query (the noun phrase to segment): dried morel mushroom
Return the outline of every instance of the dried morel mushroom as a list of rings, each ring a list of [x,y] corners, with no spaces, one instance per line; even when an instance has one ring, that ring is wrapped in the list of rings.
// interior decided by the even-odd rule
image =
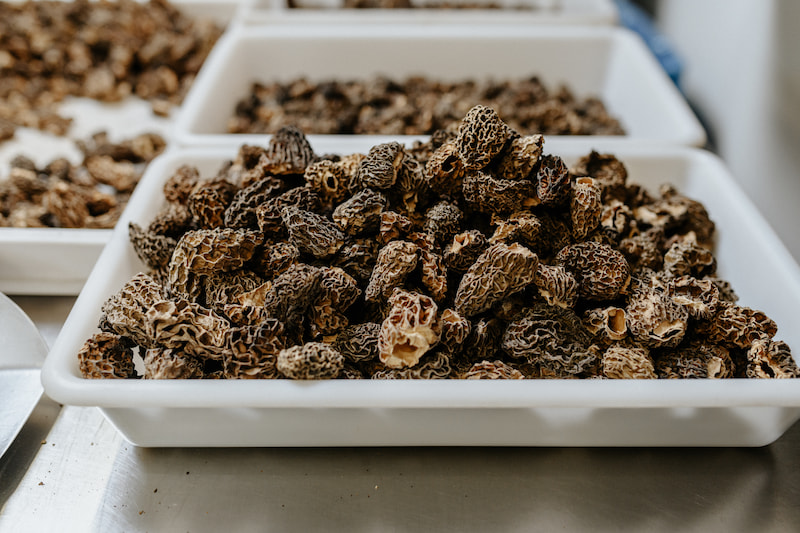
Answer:
[[[169,203],[162,208],[155,216],[147,228],[148,231],[158,235],[163,235],[178,240],[187,231],[191,229],[196,229],[192,225],[192,216],[185,205],[173,203]]]
[[[446,202],[439,202],[432,207],[426,212],[423,230],[431,236],[436,243],[445,243],[460,231],[463,215],[462,211],[454,204]]]
[[[342,268],[360,281],[369,280],[372,274],[375,263],[379,253],[380,245],[378,241],[374,239],[364,238],[347,241],[332,259],[332,265],[341,267]]]
[[[263,305],[269,315],[282,323],[299,338],[305,323],[304,318],[307,310],[312,303],[319,290],[320,279],[322,274],[319,268],[301,263],[295,263],[271,282],[264,297]]]
[[[575,179],[572,188],[571,211],[572,232],[576,241],[582,241],[598,226],[602,213],[601,192],[601,186],[592,178],[583,177]]]
[[[283,188],[283,183],[279,180],[272,177],[264,177],[237,191],[224,213],[224,223],[226,227],[236,229],[257,228],[257,220],[256,209],[266,201],[278,195]]]
[[[135,166],[129,161],[122,161],[118,162],[109,156],[102,156],[93,156],[86,159],[85,163],[88,173],[99,183],[112,186],[117,190],[123,192],[131,192],[139,180]]]
[[[379,357],[381,362],[390,368],[414,367],[423,355],[438,343],[441,331],[436,303],[430,298],[420,294],[396,289],[389,300],[390,309],[386,318],[382,323],[378,341]]]
[[[608,378],[613,379],[654,379],[657,377],[653,361],[649,354],[649,349],[642,347],[628,347],[620,344],[616,344],[609,347],[603,354],[601,366],[603,375]]]
[[[350,177],[342,166],[330,160],[323,160],[310,164],[305,168],[304,177],[309,187],[317,192],[322,200],[327,203],[334,205],[344,201],[348,196],[348,192]]]
[[[470,317],[488,309],[495,303],[523,289],[534,281],[538,262],[537,255],[519,244],[506,245],[499,243],[490,247],[480,256],[463,277],[455,297],[455,310],[467,317]]]
[[[360,153],[354,153],[341,156],[340,155],[336,165],[342,168],[349,180],[348,182],[351,189],[354,185],[354,181],[356,178],[362,161],[366,158],[366,154]]]
[[[586,314],[584,318],[584,323],[589,331],[599,342],[607,344],[613,341],[619,341],[623,339],[627,336],[628,330],[625,310],[611,305],[611,307],[590,309]]]
[[[450,361],[450,356],[446,353],[438,351],[434,351],[423,356],[421,361],[413,367],[395,368],[387,368],[377,371],[372,375],[372,379],[446,379],[452,377],[453,370]]]
[[[539,134],[521,137],[513,138],[504,150],[498,159],[497,164],[497,173],[503,176],[507,179],[527,179],[539,164],[543,149],[544,137]]]
[[[676,303],[664,293],[656,290],[642,290],[636,291],[629,301],[628,306],[625,312],[628,329],[634,338],[646,346],[657,347],[673,347],[678,345],[684,337],[688,328],[688,310]]]
[[[560,204],[567,198],[569,191],[569,171],[566,165],[560,157],[551,155],[546,155],[542,159],[537,175],[536,184],[536,195],[541,204],[547,206],[556,206]]]
[[[426,207],[428,196],[427,186],[424,176],[424,166],[412,156],[408,155],[404,158],[398,173],[396,183],[387,191],[390,201],[395,208],[402,210],[409,215],[413,215],[420,209]]]
[[[132,346],[132,342],[124,337],[110,333],[101,332],[95,334],[85,342],[78,354],[79,365],[81,373],[85,378],[100,379],[124,379],[137,377],[137,373],[134,367]]]
[[[288,231],[290,240],[300,251],[319,258],[334,255],[344,243],[345,235],[334,222],[321,215],[295,207],[285,207],[281,212],[282,219]]]
[[[265,284],[265,280],[249,270],[244,269],[226,272],[221,271],[202,277],[202,282],[205,306],[219,311],[228,305],[240,302],[242,296],[251,294]]]
[[[228,130],[232,133],[272,133],[285,124],[295,124],[307,133],[376,135],[381,134],[432,135],[429,152],[421,151],[426,156],[444,143],[451,141],[459,122],[470,107],[477,104],[484,104],[496,110],[514,130],[552,135],[619,135],[625,133],[618,121],[609,114],[602,103],[595,97],[578,98],[563,86],[549,91],[537,77],[500,80],[478,84],[474,79],[448,80],[416,76],[400,79],[389,79],[380,75],[368,79],[312,81],[301,77],[284,82],[254,83],[249,93],[240,100],[228,122]],[[355,7],[409,7],[409,0],[346,0]],[[450,8],[473,7],[480,3],[426,2],[415,7],[437,7],[443,5]],[[488,5],[480,1],[482,9]]]
[[[150,268],[156,270],[164,268],[169,264],[173,251],[177,245],[177,241],[167,236],[145,231],[138,225],[131,222],[129,225],[129,234],[131,243],[140,259]]]
[[[705,209],[700,203],[681,195],[671,186],[665,184],[660,191],[661,197],[634,207],[634,214],[638,222],[644,226],[659,227],[664,229],[668,234],[685,235],[691,235],[702,247],[711,245],[715,228]]]
[[[181,165],[164,183],[164,199],[169,202],[173,203],[182,204],[186,203],[195,186],[200,180],[200,173],[197,168],[189,165]]]
[[[556,257],[556,262],[574,275],[578,281],[580,287],[579,291],[580,295],[588,299],[602,301],[617,298],[627,287],[630,281],[630,268],[624,256],[610,246],[592,241],[587,241],[582,243],[571,245],[561,250]]]
[[[462,375],[462,379],[524,379],[524,375],[520,371],[508,364],[499,360],[493,361],[483,361],[472,365],[468,371]]]
[[[747,365],[746,376],[752,378],[795,378],[800,377],[800,370],[791,355],[791,351],[786,343],[782,341],[775,341],[764,338],[760,338],[752,343],[747,353]]]
[[[718,309],[714,316],[707,322],[700,324],[701,331],[709,336],[710,340],[730,347],[749,348],[755,341],[764,337],[771,338],[777,333],[777,325],[767,315],[760,311],[727,302],[720,302]]]
[[[200,360],[193,356],[184,354],[183,350],[158,347],[147,350],[144,357],[144,379],[199,379],[204,377],[203,365]]]
[[[155,113],[166,114],[172,104],[179,104],[207,55],[223,31],[208,19],[192,19],[166,1],[134,2],[45,2],[0,3],[0,71],[4,82],[0,90],[0,101],[5,102],[0,111],[0,125],[9,124],[40,129],[56,135],[65,135],[71,120],[58,114],[57,104],[68,96],[87,97],[109,102],[122,100],[132,94],[150,101]],[[134,146],[141,153],[147,146]]]
[[[191,192],[187,200],[187,207],[199,226],[203,228],[211,229],[225,227],[225,213],[233,199],[236,192],[236,186],[224,179],[213,179],[208,181],[198,183]]]
[[[300,250],[294,245],[288,242],[267,243],[259,250],[257,250],[253,257],[253,271],[265,278],[270,279],[275,277],[286,271],[290,266],[298,261],[300,257]]]
[[[287,130],[272,148],[246,146],[211,179],[203,179],[190,166],[178,170],[167,182],[164,206],[148,226],[131,225],[131,244],[152,272],[138,275],[105,303],[99,327],[104,336],[137,345],[147,378],[440,379],[598,378],[603,379],[673,378],[794,377],[800,374],[784,342],[774,339],[778,327],[765,314],[740,305],[730,285],[716,276],[716,260],[697,233],[709,228],[702,207],[665,186],[658,199],[627,180],[624,165],[610,154],[582,157],[571,174],[559,157],[541,154],[541,139],[519,137],[488,114],[475,113],[473,132],[487,162],[483,170],[455,171],[462,162],[454,130],[408,148],[386,144],[366,155],[316,157],[296,130]],[[188,206],[201,190],[231,193],[219,228]],[[41,196],[45,190],[32,162],[19,158],[14,169],[15,190]],[[67,180],[66,166],[53,164],[52,171]],[[499,148],[488,141],[494,135],[507,136]]]
[[[418,255],[418,248],[414,243],[403,241],[392,241],[381,249],[379,253],[365,292],[366,301],[376,301],[380,298],[386,299],[390,296],[395,288],[402,286],[406,278],[416,267]]]
[[[281,374],[289,378],[305,380],[314,379],[335,379],[343,368],[344,360],[343,356],[332,348],[328,344],[316,342],[310,342],[303,345],[294,346],[280,351],[277,358],[276,367]]]
[[[420,276],[422,285],[433,298],[438,302],[444,301],[448,293],[448,282],[447,269],[442,258],[439,254],[420,248],[419,253]]]
[[[701,278],[707,275],[714,275],[716,268],[716,261],[713,255],[710,251],[690,242],[677,242],[668,249],[664,255],[664,270],[669,274],[675,277],[689,275],[696,277]]]
[[[387,189],[394,185],[405,156],[403,146],[396,142],[390,142],[373,147],[361,162],[356,175],[356,187],[361,188]]]
[[[644,268],[656,270],[661,270],[664,263],[664,254],[662,249],[664,244],[665,238],[663,228],[651,228],[637,235],[625,238],[620,243],[619,250],[627,259],[631,268]]]
[[[477,230],[470,230],[454,236],[452,242],[448,244],[444,251],[444,261],[448,268],[460,272],[465,272],[478,258],[483,253],[487,246],[487,240],[484,234]]]
[[[572,173],[577,176],[587,176],[593,178],[601,189],[604,201],[609,204],[612,199],[620,199],[624,197],[626,183],[628,175],[626,167],[613,154],[601,154],[593,150],[590,154],[579,159],[571,169]]]
[[[7,180],[0,176],[0,226],[15,227],[51,227],[101,229],[114,227],[130,196],[132,190],[138,182],[150,160],[163,150],[163,139],[158,137],[157,147],[153,147],[154,153],[138,153],[130,147],[136,139],[127,139],[113,144],[105,140],[101,146],[89,146],[88,142],[78,144],[84,148],[84,160],[75,166],[66,159],[55,159],[42,168],[37,168],[34,162],[25,156],[17,156],[12,160]],[[2,121],[2,105],[0,105],[0,121]],[[106,135],[102,132],[95,136],[99,138]],[[137,138],[149,136],[145,133]],[[0,29],[0,43],[3,38]]]
[[[722,346],[695,341],[673,350],[660,351],[656,357],[655,367],[659,378],[663,379],[692,378],[712,378],[717,379],[734,377],[735,368],[729,350]]]
[[[391,241],[406,236],[412,228],[413,222],[408,217],[393,211],[382,211],[380,214],[380,220],[379,233],[376,237],[377,241],[382,244],[386,244]]]
[[[139,272],[116,293],[107,299],[103,305],[99,327],[102,331],[115,333],[121,336],[129,338],[136,344],[146,348],[155,347],[155,341],[145,332],[145,315],[152,304],[163,299],[164,288],[148,275]]]
[[[319,289],[310,306],[311,324],[311,335],[334,335],[348,325],[349,321],[345,314],[349,307],[357,300],[361,293],[356,280],[339,267],[319,267],[320,271]]]
[[[464,170],[462,162],[458,154],[458,148],[454,142],[449,142],[442,145],[433,152],[425,167],[424,175],[427,185],[436,193],[440,195],[455,195],[460,193],[462,186],[462,181],[464,174]]]
[[[374,232],[382,222],[382,215],[388,204],[388,200],[384,195],[366,187],[348,199],[339,204],[333,212],[332,219],[344,232],[350,235],[355,235],[366,232]]]
[[[159,300],[149,307],[144,318],[144,328],[147,335],[156,346],[171,349],[179,349],[188,354],[210,359],[220,359],[224,352],[226,332],[230,326],[227,320],[213,311],[198,304],[181,299],[174,300]]]
[[[534,282],[539,291],[539,294],[544,297],[548,304],[557,306],[570,308],[574,306],[578,298],[578,282],[574,276],[562,266],[555,266],[538,263]]]
[[[344,356],[345,360],[354,363],[360,363],[366,361],[374,361],[378,359],[379,350],[378,345],[378,340],[381,328],[381,324],[370,322],[363,323],[344,327],[337,335],[331,346]]]
[[[265,170],[275,175],[299,174],[303,175],[307,167],[316,160],[316,156],[304,133],[293,126],[283,126],[271,138],[265,154],[267,162]]]
[[[669,281],[667,288],[667,293],[672,300],[685,308],[691,317],[699,319],[708,319],[715,315],[720,301],[720,291],[711,279],[705,279],[699,280],[689,276],[682,276]]]
[[[600,223],[600,229],[613,241],[618,242],[631,232],[632,228],[631,222],[633,218],[632,210],[626,204],[619,200],[613,199],[601,206]]]
[[[276,365],[278,355],[285,347],[285,339],[283,325],[275,319],[267,318],[258,325],[233,328],[229,329],[226,341],[226,351],[223,357],[224,372],[225,378],[240,379],[265,379],[278,377]]]
[[[543,375],[554,377],[587,377],[594,374],[598,365],[598,348],[591,343],[591,336],[575,313],[569,309],[540,304],[527,310],[516,320],[509,324],[503,336],[502,348],[512,358],[524,361],[540,368]]]
[[[441,330],[440,339],[442,347],[447,351],[451,353],[456,353],[460,351],[465,344],[472,328],[471,323],[464,317],[452,309],[445,309],[441,315]]]
[[[170,289],[180,294],[186,295],[195,300],[199,292],[197,277],[215,272],[227,272],[240,269],[251,259],[260,242],[257,233],[244,230],[224,229],[188,231],[178,243],[170,260],[168,277]]]
[[[296,187],[285,192],[276,197],[268,199],[256,208],[256,216],[259,230],[265,234],[270,235],[277,236],[285,233],[286,229],[283,223],[282,214],[283,209],[287,207],[293,207],[304,210],[316,211],[320,208],[321,202],[319,196],[315,191],[308,187]]]
[[[506,218],[501,218],[494,215],[491,223],[497,227],[488,242],[492,244],[499,242],[509,244],[513,242],[518,242],[530,248],[534,251],[541,248],[542,242],[545,237],[543,234],[543,224],[539,217],[531,213],[522,211],[512,214]]]
[[[507,214],[528,207],[535,206],[538,202],[534,183],[526,180],[508,180],[494,177],[481,171],[476,171],[466,175],[462,182],[462,193],[467,207],[475,211],[483,213],[490,213]]]
[[[478,171],[483,169],[501,152],[507,141],[512,137],[513,132],[500,118],[495,110],[486,106],[479,105],[472,108],[462,120],[455,144],[464,167],[468,171]]]
[[[257,326],[269,318],[265,309],[261,306],[237,303],[232,304],[227,304],[222,307],[221,314],[230,322],[232,327],[243,326]]]

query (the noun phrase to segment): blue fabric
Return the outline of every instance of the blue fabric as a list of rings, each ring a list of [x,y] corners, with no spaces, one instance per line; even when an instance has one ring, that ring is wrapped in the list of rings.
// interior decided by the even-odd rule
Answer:
[[[656,28],[649,14],[630,0],[614,0],[618,8],[620,24],[641,36],[645,43],[655,56],[665,71],[677,86],[680,87],[680,78],[683,68],[683,60],[679,57],[665,37]]]

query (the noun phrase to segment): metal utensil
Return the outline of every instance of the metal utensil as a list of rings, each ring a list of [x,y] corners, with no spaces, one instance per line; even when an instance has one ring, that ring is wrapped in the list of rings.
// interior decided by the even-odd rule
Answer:
[[[27,369],[0,369],[0,414],[0,456],[2,456],[14,440],[36,405],[43,392],[40,382],[40,371],[37,367]]]
[[[7,450],[27,420],[43,393],[43,389],[41,385],[39,368],[47,354],[47,345],[28,316],[11,300],[0,292],[0,457]]]

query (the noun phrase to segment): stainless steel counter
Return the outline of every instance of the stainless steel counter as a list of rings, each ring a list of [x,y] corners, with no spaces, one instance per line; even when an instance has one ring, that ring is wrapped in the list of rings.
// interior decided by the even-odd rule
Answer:
[[[0,459],[0,531],[385,531],[779,531],[800,531],[800,424],[796,424],[777,443],[761,449],[664,449],[502,448],[142,449],[126,443],[95,408],[61,407],[45,397],[7,454]],[[73,298],[14,297],[38,326],[49,343],[55,338],[72,304]]]

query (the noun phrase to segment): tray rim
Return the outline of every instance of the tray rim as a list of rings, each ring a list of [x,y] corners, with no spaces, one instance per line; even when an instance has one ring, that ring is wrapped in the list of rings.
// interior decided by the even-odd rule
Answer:
[[[349,9],[338,7],[316,9],[312,8],[289,9],[285,0],[250,0],[245,7],[243,20],[244,24],[279,24],[288,22],[309,24],[346,22],[356,24],[366,24],[385,21],[397,24],[428,24],[433,23],[456,24],[548,24],[612,26],[619,22],[619,10],[613,0],[521,0],[516,3],[542,6],[542,10],[528,12],[505,9],[495,10],[477,8],[468,10],[443,9],[438,11],[406,9]],[[563,5],[561,11],[553,11],[557,4]]]

